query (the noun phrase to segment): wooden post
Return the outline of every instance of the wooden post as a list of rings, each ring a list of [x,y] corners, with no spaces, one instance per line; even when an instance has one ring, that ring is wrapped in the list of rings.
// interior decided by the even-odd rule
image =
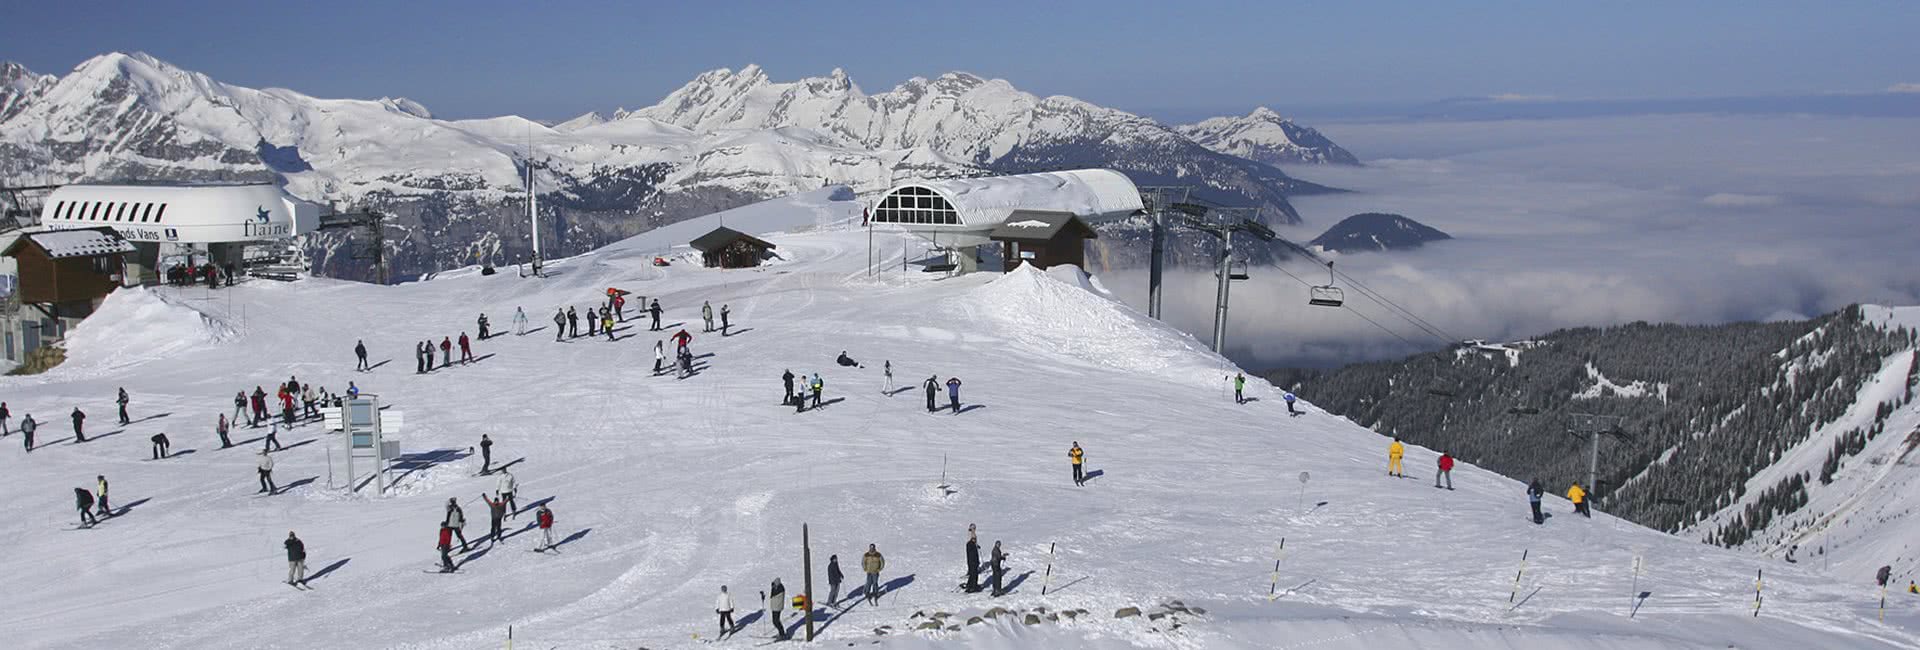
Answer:
[[[812,642],[815,636],[814,622],[811,616],[811,610],[813,606],[811,574],[810,543],[808,525],[803,523],[803,591],[805,599],[804,607],[800,612],[805,621],[807,641]]]
[[[1517,594],[1524,572],[1528,555],[1531,549],[1523,549],[1523,556],[1518,569],[1509,602],[1512,603],[1517,598]]]

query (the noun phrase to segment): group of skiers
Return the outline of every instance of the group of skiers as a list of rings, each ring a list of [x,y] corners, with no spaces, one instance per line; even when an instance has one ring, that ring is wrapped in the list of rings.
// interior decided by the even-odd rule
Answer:
[[[932,413],[937,412],[936,397],[940,384],[938,376],[934,375],[922,383],[925,394],[927,412]],[[956,377],[949,377],[945,383],[951,412],[956,415],[960,412],[961,404],[959,397],[959,393],[962,382]]]
[[[103,475],[96,475],[97,496],[81,486],[74,488],[77,509],[80,516],[80,528],[89,528],[98,525],[100,518],[112,517],[116,514],[109,504],[109,484]]]
[[[783,406],[793,406],[799,414],[809,408],[809,394],[811,398],[811,408],[819,408],[823,406],[822,398],[825,382],[816,371],[810,378],[803,373],[797,376],[789,368],[783,372]],[[796,390],[796,377],[800,380]]]
[[[172,286],[191,286],[204,280],[210,288],[218,288],[222,275],[221,268],[211,263],[200,265],[189,264],[170,265],[165,271],[166,283]],[[233,267],[229,264],[226,271],[226,276],[231,277]]]
[[[791,637],[791,633],[781,617],[790,605],[804,622],[814,607],[807,594],[800,594],[788,599],[786,588],[779,577],[774,577],[767,591],[760,594],[776,639],[784,640]],[[861,559],[861,568],[865,576],[865,582],[861,590],[862,603],[876,606],[884,594],[879,578],[886,566],[886,559],[875,544],[870,544]],[[722,584],[715,600],[714,610],[718,616],[719,638],[725,638],[739,631],[733,615],[737,607],[728,586]],[[837,555],[830,555],[826,569],[826,575],[829,587],[829,596],[825,606],[838,608],[841,601],[840,594],[845,575],[840,567]]]
[[[509,470],[502,467],[494,494],[480,493],[480,499],[488,506],[489,520],[489,532],[480,540],[488,542],[489,547],[505,540],[504,521],[518,515],[516,498],[517,480]],[[456,497],[449,497],[439,529],[437,546],[441,563],[440,571],[450,573],[458,570],[458,565],[452,560],[453,542],[457,537],[459,543],[459,553],[467,554],[472,546],[464,535],[465,514]],[[542,543],[535,548],[535,552],[558,551],[551,532],[555,519],[548,502],[543,501],[535,508],[535,519],[542,536]],[[491,441],[483,438],[483,445],[490,447]]]
[[[421,374],[448,367],[454,362],[453,353],[456,343],[460,354],[459,362],[464,365],[474,361],[471,345],[471,341],[465,332],[461,332],[456,340],[446,336],[438,345],[440,363],[435,365],[435,345],[430,339],[416,343],[416,373]]]
[[[719,312],[719,318],[720,324],[718,328],[715,327],[715,312],[709,301],[703,301],[702,308],[702,316],[704,323],[704,332],[709,333],[717,331],[721,332],[722,336],[727,336],[730,325],[730,306],[723,304]]]

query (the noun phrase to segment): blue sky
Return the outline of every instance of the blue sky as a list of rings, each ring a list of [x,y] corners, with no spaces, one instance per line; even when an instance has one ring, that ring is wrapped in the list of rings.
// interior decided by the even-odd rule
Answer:
[[[869,93],[910,78],[959,69],[1004,79],[1037,94],[1064,94],[1143,113],[1403,102],[1504,94],[1583,98],[1681,97],[1878,91],[1898,83],[1920,83],[1920,3],[1912,2],[1369,2],[824,2],[740,3],[714,2],[253,2],[12,2],[0,24],[0,57],[57,75],[99,52],[139,50],[242,86],[280,86],[323,97],[409,96],[448,118],[516,114],[558,120],[589,110],[650,104],[701,71],[758,62],[777,80],[819,75],[841,66]]]

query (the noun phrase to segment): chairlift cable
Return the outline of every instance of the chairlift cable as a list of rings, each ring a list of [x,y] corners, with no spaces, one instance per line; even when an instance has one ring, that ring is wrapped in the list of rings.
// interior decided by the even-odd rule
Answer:
[[[1418,348],[1419,346],[1396,332],[1388,328],[1349,305],[1344,305],[1343,309],[1354,314],[1375,327],[1412,347]],[[1304,285],[1310,287],[1314,285],[1279,265],[1274,265],[1274,268]]]

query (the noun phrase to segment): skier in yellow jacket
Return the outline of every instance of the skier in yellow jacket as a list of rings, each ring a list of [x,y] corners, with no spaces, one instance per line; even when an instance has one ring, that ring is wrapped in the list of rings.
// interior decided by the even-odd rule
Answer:
[[[1069,451],[1069,455],[1072,468],[1073,478],[1076,486],[1083,486],[1085,480],[1083,469],[1084,452],[1075,440]]]
[[[1567,498],[1573,503],[1576,512],[1586,517],[1590,518],[1591,516],[1586,497],[1586,492],[1581,485],[1576,482],[1570,488],[1567,493]]]
[[[1405,450],[1404,446],[1396,436],[1390,445],[1389,450],[1389,465],[1388,472],[1390,476],[1403,477],[1403,472],[1402,461]]]

